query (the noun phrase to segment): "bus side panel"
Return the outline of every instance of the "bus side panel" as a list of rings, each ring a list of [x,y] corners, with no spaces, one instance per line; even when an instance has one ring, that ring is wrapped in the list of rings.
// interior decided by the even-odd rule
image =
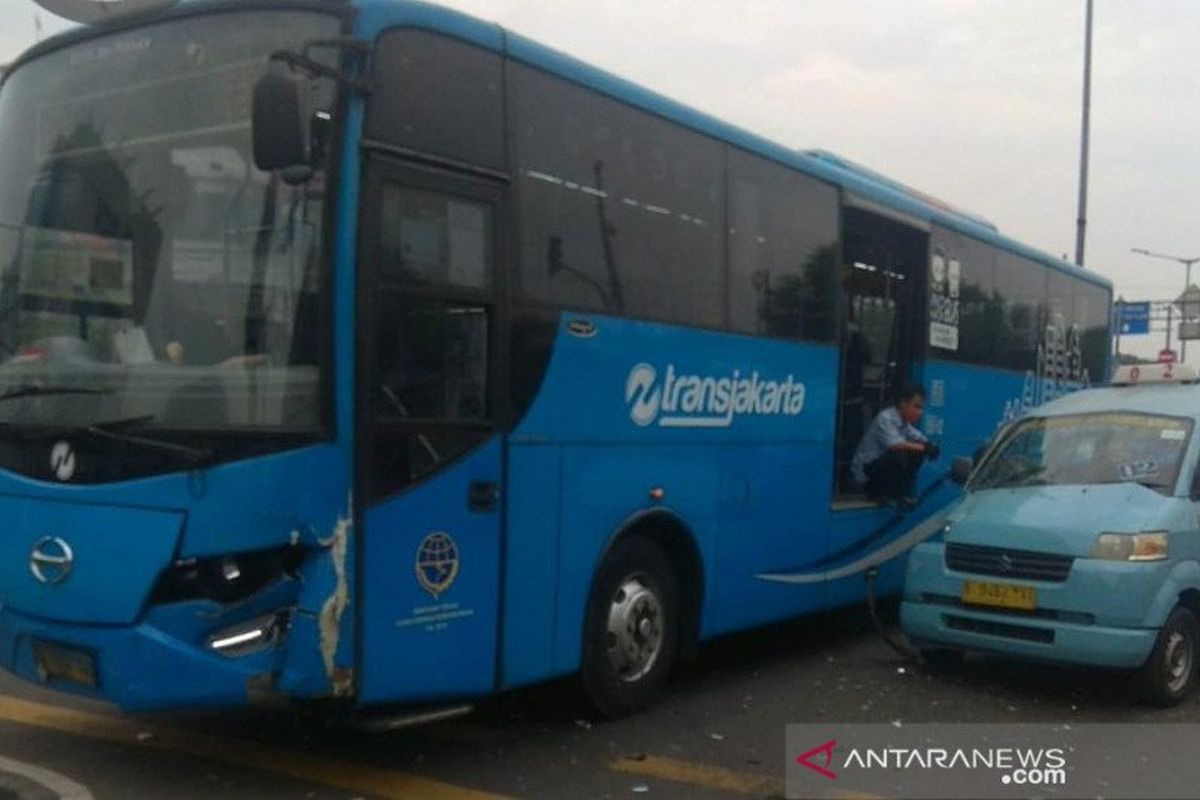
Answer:
[[[503,598],[503,654],[501,682],[503,689],[556,677],[554,658],[555,613],[557,604],[561,495],[560,448],[555,445],[514,444],[510,445],[507,486],[507,524]]]
[[[724,475],[714,574],[708,577],[713,601],[701,624],[702,639],[819,610],[826,604],[824,583],[798,585],[762,580],[761,575],[794,568],[823,558],[829,545],[830,506],[833,482],[829,443],[795,443],[728,446],[719,451]]]
[[[977,449],[989,440],[1006,417],[1013,418],[1053,397],[1047,396],[1047,382],[1041,379],[1032,371],[1021,373],[931,360],[923,366],[924,379],[928,395],[923,426],[930,438],[940,443],[943,458],[934,464],[935,469],[923,470],[921,489],[933,480],[931,476],[949,471],[951,461],[958,456],[972,456]],[[1056,394],[1067,393],[1065,388]]]
[[[870,556],[875,551],[888,545],[925,518],[931,512],[943,507],[947,501],[939,497],[929,497],[917,512],[912,512],[897,525],[895,509],[889,507],[858,509],[838,512],[831,535],[833,544],[828,565],[831,569],[854,563]],[[862,603],[866,596],[865,571],[856,571],[853,575],[829,581],[827,585],[827,598],[830,609]],[[880,566],[876,581],[876,595],[883,596],[900,593],[907,559],[903,555]]]
[[[563,448],[562,485],[562,545],[559,566],[559,585],[554,667],[557,672],[572,672],[580,667],[583,622],[593,576],[613,535],[639,510],[659,507],[683,519],[698,546],[705,574],[711,576],[721,480],[720,448],[697,446],[639,446],[616,444],[567,446]],[[650,491],[658,486],[666,493],[661,503],[651,504]],[[706,597],[705,607],[712,605]]]

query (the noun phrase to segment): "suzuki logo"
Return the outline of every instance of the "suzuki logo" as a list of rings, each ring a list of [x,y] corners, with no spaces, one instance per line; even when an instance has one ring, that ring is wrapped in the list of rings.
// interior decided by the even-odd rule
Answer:
[[[61,537],[46,536],[36,542],[32,549],[30,560],[30,571],[35,579],[46,585],[55,585],[65,580],[71,572],[74,562],[74,554],[69,544]]]
[[[997,566],[998,566],[999,571],[1006,574],[1012,571],[1014,564],[1013,560],[1008,554],[1001,554],[999,557]]]
[[[77,464],[76,455],[70,443],[61,440],[53,446],[50,455],[50,467],[57,479],[63,482],[70,481],[75,475]]]

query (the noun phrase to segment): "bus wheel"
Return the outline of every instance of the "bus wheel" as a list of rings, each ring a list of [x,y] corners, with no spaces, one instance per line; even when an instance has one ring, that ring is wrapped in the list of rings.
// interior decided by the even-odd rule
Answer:
[[[1138,674],[1142,698],[1151,705],[1165,707],[1177,704],[1186,696],[1196,676],[1197,668],[1197,659],[1200,655],[1200,631],[1195,614],[1183,606],[1176,606],[1159,632],[1154,649]]]
[[[669,560],[661,547],[648,538],[634,536],[618,543],[600,568],[588,606],[585,624],[582,675],[583,687],[590,702],[601,715],[611,718],[625,716],[647,706],[656,697],[668,678],[679,648],[679,609],[677,580]]]

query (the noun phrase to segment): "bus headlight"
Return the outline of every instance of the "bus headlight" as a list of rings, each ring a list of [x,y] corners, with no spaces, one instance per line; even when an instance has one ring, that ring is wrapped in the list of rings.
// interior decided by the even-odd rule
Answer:
[[[1102,533],[1097,539],[1092,552],[1092,558],[1104,560],[1127,561],[1155,561],[1167,559],[1168,550],[1168,534],[1165,530],[1130,534],[1120,533]]]
[[[208,644],[210,649],[228,657],[237,657],[247,655],[270,648],[287,633],[288,616],[284,611],[263,616],[222,630],[209,637]]]

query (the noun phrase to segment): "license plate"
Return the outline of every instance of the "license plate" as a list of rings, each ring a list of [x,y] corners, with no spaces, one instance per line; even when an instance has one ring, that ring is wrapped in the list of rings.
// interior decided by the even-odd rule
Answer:
[[[33,646],[36,664],[41,680],[46,683],[61,681],[92,687],[97,686],[97,680],[94,655],[85,650],[39,641],[35,641]]]
[[[1033,587],[974,581],[964,581],[962,586],[961,601],[968,604],[1027,610],[1034,610],[1037,604],[1036,591]]]

